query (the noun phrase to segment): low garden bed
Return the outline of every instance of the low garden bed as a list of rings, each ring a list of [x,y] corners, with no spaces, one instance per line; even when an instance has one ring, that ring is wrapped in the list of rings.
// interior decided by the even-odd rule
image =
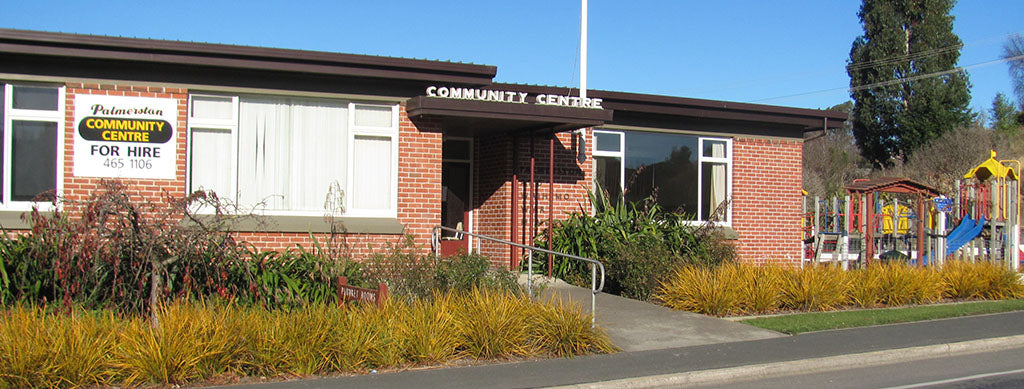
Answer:
[[[272,310],[235,304],[174,302],[163,306],[155,313],[159,323],[154,328],[146,317],[120,315],[107,310],[53,313],[37,307],[17,306],[0,313],[0,386],[115,386],[149,384],[197,384],[211,379],[226,383],[245,377],[289,377],[346,373],[364,373],[374,369],[408,368],[421,365],[444,364],[463,359],[499,359],[521,357],[559,357],[614,351],[609,339],[599,330],[591,328],[591,316],[561,301],[533,302],[524,296],[500,291],[474,290],[469,292],[440,294],[428,299],[393,299],[381,309],[373,305],[312,305],[286,310]]]
[[[1024,288],[1015,272],[987,262],[950,261],[941,268],[919,268],[900,263],[874,264],[861,269],[846,271],[834,266],[825,265],[794,268],[740,264],[727,264],[715,267],[684,266],[677,269],[662,281],[655,296],[656,300],[671,308],[718,316],[768,314],[786,312],[828,311],[849,308],[865,308],[888,307],[949,301],[1014,299],[1024,297]]]

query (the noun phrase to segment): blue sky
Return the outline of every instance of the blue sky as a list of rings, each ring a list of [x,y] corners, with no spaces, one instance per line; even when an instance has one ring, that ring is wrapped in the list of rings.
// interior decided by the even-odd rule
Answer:
[[[46,1],[0,0],[0,27],[104,35],[248,45],[442,60],[498,66],[497,81],[574,87],[578,84],[579,0],[455,1],[220,1]],[[722,1],[590,0],[589,88],[823,109],[848,100],[845,66],[852,40],[862,32],[856,15],[860,0]],[[955,30],[965,44],[959,65],[972,66],[999,59],[1008,33],[1024,33],[1024,0],[963,0],[954,8]],[[987,111],[996,92],[1013,93],[1005,62],[969,68],[974,109]]]

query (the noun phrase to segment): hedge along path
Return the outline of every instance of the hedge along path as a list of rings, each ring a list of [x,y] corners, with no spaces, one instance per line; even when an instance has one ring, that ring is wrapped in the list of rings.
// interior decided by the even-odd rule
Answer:
[[[963,300],[976,299],[1008,299],[1024,297],[1024,288],[1015,272],[988,262],[950,261],[940,269],[912,267],[901,263],[873,264],[861,269],[846,271],[830,265],[813,265],[798,269],[733,263],[712,268],[688,266],[677,268],[659,284],[655,298],[670,308],[718,316],[773,313],[783,310],[810,311],[826,311],[849,307],[867,308],[932,303],[945,299]]]
[[[77,310],[70,314],[52,314],[39,307],[15,306],[0,315],[0,387],[97,386],[194,383],[220,375],[283,376],[361,372],[370,369],[407,367],[427,363],[441,363],[461,358],[501,358],[519,356],[568,356],[615,351],[614,347],[600,329],[590,329],[590,318],[580,307],[557,300],[533,302],[521,295],[485,290],[475,290],[460,294],[448,294],[407,302],[400,299],[390,300],[382,309],[371,305],[350,304],[346,306],[314,305],[288,310],[271,310],[227,304],[174,302],[159,307],[160,325],[154,329],[145,317],[116,315],[108,311],[92,312]]]

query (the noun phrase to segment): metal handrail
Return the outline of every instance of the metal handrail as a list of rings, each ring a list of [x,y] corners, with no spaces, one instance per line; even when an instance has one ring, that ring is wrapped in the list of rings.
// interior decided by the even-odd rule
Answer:
[[[479,234],[439,225],[432,228],[431,243],[433,253],[436,259],[440,248],[440,231],[444,230],[457,234],[456,236],[468,235],[482,240],[486,240],[524,249],[528,251],[528,268],[527,291],[532,299],[532,267],[533,252],[535,251],[547,254],[555,255],[586,262],[590,264],[592,279],[591,285],[592,299],[591,309],[592,317],[592,327],[596,319],[596,295],[603,290],[605,283],[605,269],[602,263],[597,260],[554,251],[534,246],[527,245]],[[600,284],[597,283],[597,269],[600,269]],[[479,253],[479,241],[476,248]]]

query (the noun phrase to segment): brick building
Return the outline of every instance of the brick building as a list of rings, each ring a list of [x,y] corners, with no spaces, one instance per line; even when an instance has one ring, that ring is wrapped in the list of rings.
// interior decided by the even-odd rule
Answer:
[[[243,219],[232,225],[239,235],[263,248],[285,248],[331,230],[324,213],[334,213],[347,229],[351,246],[364,251],[411,234],[419,245],[428,247],[432,227],[440,224],[513,241],[528,242],[539,224],[586,206],[586,194],[599,182],[610,192],[634,201],[656,192],[661,205],[693,215],[695,224],[705,220],[723,200],[729,205],[719,225],[735,238],[739,253],[745,261],[798,261],[802,138],[805,131],[841,126],[846,114],[826,111],[594,90],[583,100],[576,89],[494,83],[495,66],[266,48],[0,29],[0,93],[3,139],[0,202],[0,225],[10,230],[26,227],[19,215],[31,208],[38,193],[52,190],[67,199],[85,199],[105,179],[120,179],[141,196],[184,195],[196,190],[209,190],[261,216],[258,223]],[[482,242],[481,250],[499,264],[515,260],[507,248]],[[476,242],[448,238],[445,245],[468,248]]]

